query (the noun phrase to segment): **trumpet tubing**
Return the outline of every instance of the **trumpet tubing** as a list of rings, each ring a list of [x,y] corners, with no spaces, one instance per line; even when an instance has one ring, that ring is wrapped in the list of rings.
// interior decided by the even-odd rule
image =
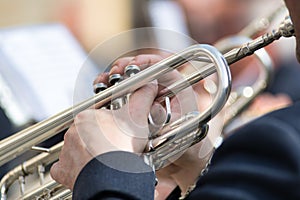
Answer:
[[[1,141],[0,142],[0,166],[25,152],[30,149],[35,145],[53,136],[69,127],[73,121],[74,116],[85,109],[94,108],[100,108],[105,105],[114,100],[122,97],[156,79],[187,62],[192,60],[210,62],[205,66],[201,67],[197,72],[190,74],[186,79],[175,83],[169,86],[158,94],[157,100],[161,101],[166,97],[170,97],[182,90],[198,82],[213,73],[217,73],[219,81],[217,93],[211,105],[202,113],[193,112],[166,126],[161,129],[161,134],[157,137],[150,139],[145,150],[144,156],[145,160],[157,170],[167,164],[168,159],[176,154],[181,152],[201,140],[205,137],[208,129],[207,122],[217,114],[224,106],[227,101],[231,87],[231,78],[228,66],[264,47],[276,40],[282,37],[289,37],[294,36],[294,31],[293,26],[289,18],[286,18],[279,28],[239,47],[234,48],[223,55],[215,48],[209,45],[195,45],[188,48],[178,54],[171,56],[128,78],[100,92],[93,97],[86,100],[50,118],[21,131]],[[63,143],[50,149],[50,152],[42,154],[32,159],[26,164],[20,165],[4,176],[0,183],[1,199],[6,199],[7,190],[13,182],[20,177],[33,173],[35,167],[46,165],[57,159],[57,154]],[[63,191],[60,195],[69,195],[70,191]],[[25,193],[22,185],[21,183],[21,190]],[[43,172],[39,173],[43,178]],[[33,198],[34,194],[30,193]]]
[[[260,64],[259,68],[260,72],[255,82],[250,86],[243,87],[240,91],[236,90],[231,92],[227,103],[224,108],[226,112],[224,118],[224,130],[226,130],[226,127],[231,123],[233,119],[243,111],[252,101],[255,97],[266,89],[273,76],[274,69],[274,65],[271,58],[265,49],[261,49],[253,53],[258,60]],[[251,41],[249,37],[238,36],[226,38],[222,40],[216,44],[217,48],[222,51],[227,51],[231,49],[241,45],[247,42]]]

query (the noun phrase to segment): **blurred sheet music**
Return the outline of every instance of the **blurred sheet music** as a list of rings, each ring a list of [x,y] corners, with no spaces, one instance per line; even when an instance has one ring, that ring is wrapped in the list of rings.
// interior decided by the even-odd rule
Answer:
[[[47,25],[41,25],[0,30],[0,71],[1,75],[11,90],[23,115],[27,118],[31,117],[34,121],[40,121],[61,111],[73,105],[73,93],[77,77],[83,65],[86,64],[87,54],[72,35],[63,25],[55,24],[49,24]],[[90,72],[96,77],[96,67],[92,66]],[[92,78],[88,84],[92,85]],[[90,61],[90,65],[94,65]]]

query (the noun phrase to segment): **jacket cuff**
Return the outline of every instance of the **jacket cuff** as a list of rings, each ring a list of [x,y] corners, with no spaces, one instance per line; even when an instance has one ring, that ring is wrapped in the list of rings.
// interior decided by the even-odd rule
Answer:
[[[151,167],[146,164],[145,163],[142,158],[132,153],[120,151],[115,151],[102,154],[91,160],[81,171],[75,183],[73,193],[73,199],[87,199],[103,197],[119,197],[133,199],[154,199],[155,179],[155,175]]]

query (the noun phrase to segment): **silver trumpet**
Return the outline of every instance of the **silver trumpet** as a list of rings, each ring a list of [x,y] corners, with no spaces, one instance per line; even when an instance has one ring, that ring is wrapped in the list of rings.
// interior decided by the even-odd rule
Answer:
[[[150,139],[145,150],[144,155],[145,160],[156,170],[168,164],[168,160],[175,155],[185,150],[205,137],[208,130],[208,122],[224,107],[230,93],[231,85],[231,77],[228,65],[232,64],[252,54],[256,51],[281,38],[294,36],[294,29],[291,21],[288,16],[278,28],[255,39],[231,50],[223,55],[215,48],[209,45],[195,45],[190,47],[175,55],[171,56],[132,76],[100,92],[93,97],[86,100],[50,118],[36,124],[13,135],[1,141],[0,142],[0,165],[4,164],[16,157],[29,150],[34,146],[64,130],[72,124],[75,115],[86,109],[93,108],[100,108],[108,104],[115,99],[121,98],[152,81],[190,61],[195,61],[208,62],[208,64],[198,69],[196,72],[189,75],[184,79],[169,86],[160,92],[157,97],[157,101],[162,101],[167,97],[171,97],[186,88],[196,83],[210,75],[216,73],[218,77],[218,88],[214,99],[210,106],[204,111],[200,113],[196,112],[189,113],[177,120],[162,127],[159,136]],[[1,199],[8,199],[7,193],[13,183],[19,180],[21,199],[33,199],[38,196],[42,196],[44,200],[57,198],[68,199],[71,195],[70,191],[63,189],[61,185],[54,182],[53,180],[45,184],[44,175],[44,167],[49,164],[55,162],[58,153],[63,143],[48,149],[44,152],[12,170],[2,178],[0,185]],[[38,169],[39,177],[41,184],[38,188],[33,191],[25,192],[25,187],[24,180],[27,175],[32,173]],[[56,195],[55,191],[60,191]]]

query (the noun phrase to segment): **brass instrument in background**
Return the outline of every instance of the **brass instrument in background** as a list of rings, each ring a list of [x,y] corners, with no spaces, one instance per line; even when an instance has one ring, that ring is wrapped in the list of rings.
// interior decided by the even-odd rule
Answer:
[[[266,89],[270,82],[272,82],[274,71],[274,64],[271,58],[266,50],[263,48],[254,53],[256,57],[260,64],[259,67],[260,72],[255,82],[251,85],[243,86],[233,90],[232,91],[224,108],[225,112],[224,117],[223,138],[227,136],[229,132],[241,125],[241,123],[232,125],[232,123],[248,106],[256,97]],[[273,11],[266,16],[262,18],[260,17],[254,20],[247,26],[234,36],[224,38],[217,42],[214,46],[223,53],[228,51],[241,45],[244,43],[248,42],[259,33],[266,30],[275,19],[279,16],[286,15],[284,14],[288,12],[286,8],[283,4]]]
[[[212,104],[202,113],[193,112],[188,114],[182,118],[163,127],[159,136],[150,140],[144,155],[147,161],[156,169],[163,167],[168,159],[178,153],[183,151],[192,145],[202,140],[206,135],[208,128],[206,124],[222,109],[226,102],[229,95],[231,83],[230,74],[228,66],[247,56],[252,55],[255,51],[264,47],[276,40],[282,37],[290,37],[294,35],[294,31],[293,26],[289,18],[286,18],[279,28],[239,47],[234,48],[223,55],[213,47],[209,45],[195,45],[188,48],[180,53],[169,57],[129,78],[113,86],[108,88],[91,98],[48,119],[38,123],[11,136],[1,141],[0,142],[0,165],[7,163],[12,159],[31,149],[35,145],[55,135],[70,126],[73,121],[75,115],[84,110],[92,107],[99,108],[107,104],[114,99],[119,98],[133,91],[154,80],[187,62],[193,60],[209,63],[202,67],[195,72],[187,76],[186,79],[175,83],[165,89],[158,95],[157,100],[161,100],[167,97],[171,96],[192,85],[212,74],[217,73],[218,77],[218,89]],[[17,179],[20,183],[20,199],[33,199],[37,197],[41,199],[56,199],[58,198],[67,199],[71,197],[71,192],[65,189],[59,184],[52,180],[46,184],[44,178],[44,172],[45,166],[52,163],[56,160],[63,142],[30,160],[12,170],[3,177],[0,184],[1,199],[8,199],[7,194],[12,184],[16,184]],[[32,191],[26,192],[24,177],[37,171],[42,184]]]
[[[259,73],[252,85],[246,85],[237,87],[239,88],[232,89],[231,93],[226,104],[223,108],[225,112],[223,113],[224,117],[224,121],[223,134],[223,138],[226,135],[227,129],[231,124],[231,123],[237,116],[243,112],[254,99],[256,97],[266,89],[269,84],[272,80],[274,71],[274,65],[272,60],[267,51],[263,48],[253,53],[254,55],[259,62]],[[227,51],[231,49],[239,46],[250,41],[250,38],[237,35],[237,36],[228,37],[223,39],[214,45],[222,52]]]

